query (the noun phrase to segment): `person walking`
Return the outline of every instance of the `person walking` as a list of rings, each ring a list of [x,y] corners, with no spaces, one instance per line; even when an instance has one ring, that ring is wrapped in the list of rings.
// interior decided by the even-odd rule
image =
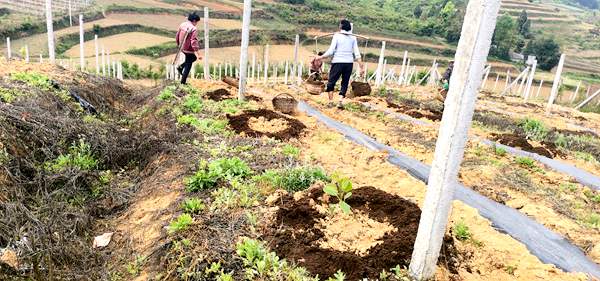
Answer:
[[[362,65],[361,55],[358,47],[358,43],[356,37],[352,35],[352,27],[350,21],[343,19],[340,23],[340,32],[334,35],[329,49],[322,55],[316,58],[321,60],[333,56],[331,64],[332,63],[326,90],[330,101],[333,101],[333,92],[336,84],[340,78],[342,79],[340,93],[342,99],[345,98],[353,68],[353,65],[356,60],[359,64],[359,71],[363,68]]]
[[[177,69],[181,77],[181,84],[186,84],[188,76],[192,68],[194,62],[201,59],[199,42],[198,39],[198,31],[196,26],[200,20],[200,16],[195,13],[189,14],[188,19],[180,25],[176,36],[176,42],[178,46],[180,46],[181,51],[185,56],[185,61]]]

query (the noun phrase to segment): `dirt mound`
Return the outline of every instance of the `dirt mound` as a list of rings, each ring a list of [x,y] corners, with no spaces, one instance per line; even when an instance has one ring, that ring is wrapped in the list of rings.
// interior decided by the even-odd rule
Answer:
[[[396,109],[397,112],[403,113],[417,119],[424,118],[433,121],[441,121],[443,112],[435,110],[417,109],[404,105],[400,105],[393,102],[387,100],[387,105],[391,108]]]
[[[357,97],[366,96],[370,95],[372,90],[370,84],[361,82],[355,81],[354,80],[351,84],[351,89],[352,89],[348,95],[348,98],[352,98]]]
[[[321,247],[320,243],[326,238],[326,233],[319,228],[320,222],[328,218],[310,206],[317,202],[321,202],[322,190],[318,189],[309,190],[308,196],[296,201],[289,195],[282,199],[272,228],[264,233],[266,241],[271,241],[271,247],[280,256],[293,261],[306,268],[313,274],[317,274],[322,278],[330,277],[338,270],[344,271],[348,280],[358,280],[364,278],[376,279],[382,270],[391,268],[397,265],[408,266],[412,253],[421,212],[417,205],[400,197],[393,195],[372,187],[362,187],[355,190],[347,202],[355,212],[362,213],[378,223],[390,225],[393,230],[383,233],[376,243],[360,255],[353,251],[342,251]]]
[[[262,137],[264,136],[280,140],[287,140],[299,137],[302,132],[306,127],[304,124],[297,120],[267,109],[246,111],[242,114],[233,116],[227,115],[230,127],[237,133],[242,133],[251,137]],[[273,132],[273,125],[277,126],[277,130]],[[282,126],[284,123],[288,125],[284,129]]]
[[[516,148],[529,152],[544,156],[549,158],[553,158],[561,154],[559,150],[553,143],[543,142],[542,143],[543,146],[534,146],[525,138],[515,134],[492,134],[492,139],[504,145]]]
[[[221,101],[232,98],[231,94],[230,94],[229,90],[222,88],[223,89],[219,89],[206,93],[207,98],[214,101]]]

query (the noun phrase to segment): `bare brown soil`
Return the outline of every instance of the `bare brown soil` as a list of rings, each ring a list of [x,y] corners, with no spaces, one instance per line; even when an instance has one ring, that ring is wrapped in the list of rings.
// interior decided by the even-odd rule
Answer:
[[[302,122],[271,110],[263,109],[247,111],[241,114],[233,116],[228,115],[229,123],[230,126],[235,132],[243,134],[247,136],[259,138],[264,136],[280,140],[287,140],[295,138],[298,138],[306,127]],[[267,131],[269,130],[260,131],[253,129],[251,125],[251,120],[261,118],[262,120],[269,121],[281,120],[287,123],[287,128],[276,131]]]
[[[347,202],[351,205],[353,210],[362,212],[375,221],[382,223],[390,224],[396,230],[384,234],[380,239],[380,243],[368,249],[366,255],[360,255],[354,252],[336,250],[319,246],[319,241],[325,238],[324,231],[318,228],[319,220],[325,219],[327,215],[319,212],[313,205],[323,203],[335,203],[336,199],[327,199],[320,188],[310,189],[306,197],[296,201],[291,195],[284,196],[280,201],[279,207],[274,224],[265,234],[265,240],[271,241],[271,248],[281,256],[293,261],[306,268],[313,274],[325,278],[330,277],[339,270],[346,273],[348,280],[358,280],[364,278],[376,279],[382,270],[387,270],[397,265],[408,266],[417,232],[420,215],[420,210],[417,205],[407,200],[372,187],[362,187],[355,190]],[[455,251],[451,253],[445,252],[446,255],[456,255]],[[447,243],[452,243],[452,238],[448,238]],[[458,272],[451,267],[450,272]],[[451,245],[445,249],[453,249]]]

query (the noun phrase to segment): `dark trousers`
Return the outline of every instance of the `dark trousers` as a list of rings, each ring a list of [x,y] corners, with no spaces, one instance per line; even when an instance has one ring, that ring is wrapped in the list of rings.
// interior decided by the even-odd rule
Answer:
[[[329,74],[329,78],[327,86],[326,92],[332,92],[334,89],[336,84],[340,77],[342,78],[341,84],[340,95],[345,97],[348,87],[353,68],[353,63],[333,63]]]
[[[194,62],[198,59],[197,58],[195,54],[184,53],[185,55],[185,61],[180,67],[182,70],[181,84],[185,84],[187,83],[187,79],[188,77]]]

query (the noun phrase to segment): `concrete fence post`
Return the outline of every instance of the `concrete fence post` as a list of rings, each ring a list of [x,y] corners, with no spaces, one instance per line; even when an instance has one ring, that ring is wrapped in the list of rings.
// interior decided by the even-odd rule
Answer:
[[[537,61],[534,56],[532,66],[532,70],[531,68],[530,74],[528,78],[527,83],[525,90],[524,97],[525,95],[525,102],[529,102],[528,101],[530,97],[532,85],[535,75],[535,73],[537,69]]]
[[[376,87],[380,87],[382,83],[382,82],[384,67],[385,49],[386,43],[387,42],[383,41],[382,42],[379,59],[377,68],[376,72],[376,76],[375,81]]]
[[[450,88],[445,103],[445,108],[441,123],[426,193],[424,204],[409,270],[410,275],[416,280],[427,280],[434,276],[435,270],[452,205],[455,186],[458,180],[458,173],[463,158],[465,145],[468,138],[468,130],[471,125],[478,90],[481,85],[484,69],[496,23],[496,19],[500,8],[500,0],[472,0],[468,2],[460,39],[456,50],[454,70],[450,80]]]
[[[402,85],[405,79],[405,75],[406,67],[408,56],[408,51],[405,51],[404,53],[402,65],[398,80],[398,85]]]
[[[81,13],[79,16],[79,23],[80,43],[80,65],[82,73],[84,70],[85,72],[85,68],[86,64],[85,61],[84,42],[84,27],[83,16]]]
[[[72,7],[71,0],[69,0],[68,3],[68,8],[69,22],[70,26],[73,26],[72,13]]]
[[[570,102],[574,102],[576,99],[582,83],[582,81],[579,81],[576,88],[575,93],[574,91],[571,97]]]
[[[561,76],[564,64],[565,58],[565,54],[562,54],[559,61],[558,67],[557,67],[550,96],[546,108],[546,109],[548,113],[551,109],[552,105],[553,105],[558,94],[559,88],[561,81]]]
[[[100,72],[99,55],[99,51],[98,36],[96,33],[94,36],[95,54],[95,60],[96,74],[99,74]]]
[[[245,99],[246,85],[247,81],[248,55],[249,37],[251,17],[252,1],[250,0],[244,0],[243,18],[242,27],[242,36],[241,49],[239,71],[239,85],[238,98],[241,102]]]
[[[10,61],[12,57],[11,42],[10,37],[8,37],[6,38],[7,50],[7,60]]]
[[[208,7],[204,7],[204,67],[203,71],[204,73],[204,77],[205,81],[210,79],[210,75],[209,52],[210,46],[209,39],[209,11]]]
[[[53,24],[52,7],[52,3],[51,5],[52,0],[46,0],[45,4],[46,14],[47,35],[48,39],[48,46],[49,60],[51,64],[55,64],[55,52],[54,39]]]
[[[25,62],[28,63],[30,62],[30,58],[29,49],[28,45],[26,45],[24,46],[25,50]]]
[[[267,84],[266,83],[268,82],[268,78],[269,60],[269,47],[268,43],[265,47],[264,54],[264,66],[263,64],[264,70],[264,74],[263,72],[264,78],[263,83]]]
[[[500,75],[498,72],[497,74],[494,85],[492,91],[492,92],[496,92],[494,91],[496,90]]]

